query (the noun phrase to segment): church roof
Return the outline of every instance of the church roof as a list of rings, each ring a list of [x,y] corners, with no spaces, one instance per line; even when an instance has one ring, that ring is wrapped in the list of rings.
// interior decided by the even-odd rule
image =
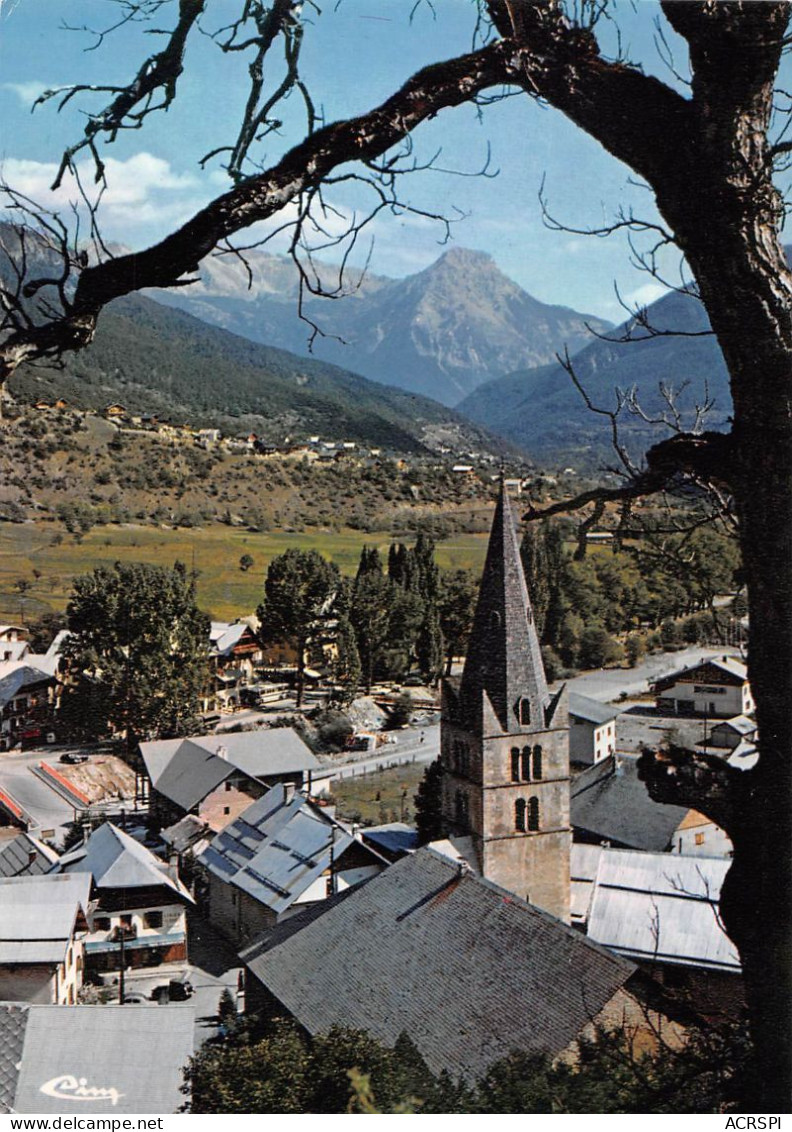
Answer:
[[[460,701],[463,707],[478,715],[487,699],[503,732],[512,733],[547,729],[546,715],[550,699],[548,692],[538,637],[520,555],[518,538],[507,493],[502,483],[493,521],[484,569],[460,690]],[[477,731],[482,727],[481,717],[469,720]]]
[[[427,847],[396,862],[375,878],[278,925],[241,954],[249,970],[311,1034],[323,1032],[335,1024],[363,1029],[390,1046],[406,1031],[433,1072],[448,1071],[453,1077],[478,1078],[494,1062],[516,1049],[555,1054],[566,1048],[632,975],[635,966],[595,944],[560,921],[462,868]]]

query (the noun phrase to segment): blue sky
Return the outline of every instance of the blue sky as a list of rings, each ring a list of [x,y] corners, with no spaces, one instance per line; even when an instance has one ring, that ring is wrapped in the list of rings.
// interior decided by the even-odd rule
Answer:
[[[454,244],[488,251],[503,270],[537,298],[619,320],[622,314],[614,296],[614,282],[630,300],[648,301],[662,293],[657,283],[631,267],[625,239],[619,235],[606,240],[547,230],[537,201],[542,178],[552,213],[573,227],[600,226],[630,206],[649,220],[655,216],[649,191],[630,183],[630,172],[555,112],[521,95],[487,108],[480,118],[471,106],[444,112],[416,133],[416,156],[426,158],[440,149],[439,166],[470,173],[482,167],[489,149],[494,178],[461,177],[438,171],[413,175],[401,190],[416,207],[466,216],[452,228]],[[64,146],[81,136],[84,109],[99,109],[108,95],[85,96],[59,115],[52,102],[30,113],[31,102],[42,89],[78,82],[104,84],[132,77],[142,58],[162,41],[132,26],[112,34],[97,50],[84,50],[96,41],[87,33],[63,30],[62,23],[104,29],[118,16],[115,0],[0,0],[0,158],[5,179],[38,199],[51,200],[47,191]],[[154,116],[143,130],[126,132],[103,150],[109,185],[101,206],[104,236],[134,248],[143,247],[182,221],[229,184],[217,161],[202,172],[197,163],[206,152],[230,140],[245,93],[246,68],[239,55],[224,56],[203,36],[190,45],[179,97],[168,113]],[[424,0],[409,21],[413,0],[346,0],[338,7],[329,0],[307,30],[301,69],[328,121],[373,107],[423,64],[470,49],[475,7],[473,0],[435,0],[434,9]],[[376,220],[372,271],[401,276],[424,268],[442,252],[438,225],[405,214]],[[653,41],[657,6],[649,0],[616,5],[625,54],[670,82]],[[260,159],[271,162],[298,139],[299,109],[293,100],[281,136],[271,138]],[[204,26],[210,31],[233,17],[242,0],[212,0]],[[176,0],[170,0],[150,26],[169,26]],[[678,40],[674,47],[676,66],[684,70],[685,52]],[[350,207],[339,189],[328,195],[339,208]],[[74,193],[61,193],[61,206]]]

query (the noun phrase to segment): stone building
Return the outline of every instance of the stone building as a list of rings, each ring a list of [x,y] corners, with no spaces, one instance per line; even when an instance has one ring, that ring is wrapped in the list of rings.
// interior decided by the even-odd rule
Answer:
[[[569,921],[570,798],[568,697],[564,688],[552,696],[548,690],[534,618],[519,552],[519,543],[508,497],[502,485],[495,513],[465,666],[460,680],[446,679],[443,689],[441,743],[443,827],[447,837],[464,853],[482,876],[561,919]]]

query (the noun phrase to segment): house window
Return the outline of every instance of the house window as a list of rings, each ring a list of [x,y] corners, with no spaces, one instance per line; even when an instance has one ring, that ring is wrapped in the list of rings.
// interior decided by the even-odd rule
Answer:
[[[520,781],[520,761],[521,763],[520,751],[518,747],[513,747],[510,752],[511,758],[511,778],[514,783]]]
[[[695,845],[698,846],[703,845],[705,840],[705,835],[702,833],[696,833],[694,836]]]
[[[158,929],[162,927],[163,923],[163,914],[161,910],[152,910],[144,913],[144,923],[147,928]]]
[[[529,832],[535,832],[539,830],[539,802],[537,796],[532,796],[528,801],[528,806],[527,827]]]
[[[132,914],[122,914],[120,917],[120,922],[122,926],[127,927],[132,927]]]
[[[537,745],[533,746],[531,776],[533,780],[540,780],[542,777],[542,749],[541,745]]]
[[[223,811],[224,815],[230,815],[230,807],[228,806],[224,806]]]
[[[520,798],[515,801],[515,830],[518,832],[526,832],[526,804],[525,800]]]
[[[94,917],[93,926],[93,931],[109,931],[111,927],[111,921],[109,917],[103,916]]]

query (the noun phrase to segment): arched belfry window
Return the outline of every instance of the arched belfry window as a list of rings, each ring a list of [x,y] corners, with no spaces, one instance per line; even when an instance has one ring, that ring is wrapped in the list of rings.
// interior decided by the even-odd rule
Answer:
[[[535,832],[539,830],[539,802],[536,796],[529,797],[527,808],[527,828],[529,832]]]
[[[466,824],[465,819],[465,800],[461,791],[457,790],[455,797],[455,820],[458,825],[463,826]]]
[[[526,801],[521,798],[516,800],[515,805],[515,830],[519,832],[526,832]]]
[[[520,749],[517,747],[512,747],[510,753],[511,776],[512,782],[519,782],[521,777],[520,769],[521,759]]]
[[[531,781],[531,749],[528,745],[522,748],[521,757],[521,779],[524,781]]]
[[[533,780],[541,780],[543,772],[543,753],[541,745],[538,744],[533,746],[531,776]]]
[[[496,610],[492,610],[489,615],[489,625],[491,629],[496,631],[500,629],[502,624],[500,612]]]
[[[530,700],[526,697],[520,697],[517,703],[517,710],[516,712],[520,725],[525,726],[530,725],[531,719]]]

